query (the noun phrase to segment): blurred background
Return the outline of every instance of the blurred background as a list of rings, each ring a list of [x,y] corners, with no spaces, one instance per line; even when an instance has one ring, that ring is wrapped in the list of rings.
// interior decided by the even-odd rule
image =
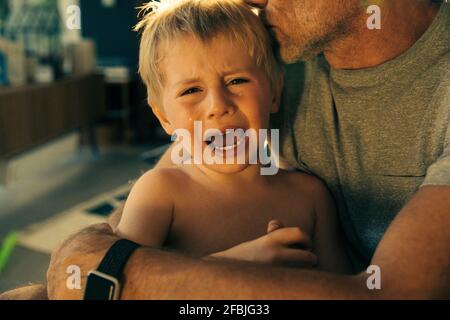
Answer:
[[[137,74],[139,36],[131,30],[137,21],[137,8],[143,1],[134,0],[0,0],[0,292],[30,283],[44,283],[51,250],[64,238],[87,225],[102,221],[127,198],[132,182],[151,167],[167,147],[170,140],[161,129],[146,102],[146,91]]]

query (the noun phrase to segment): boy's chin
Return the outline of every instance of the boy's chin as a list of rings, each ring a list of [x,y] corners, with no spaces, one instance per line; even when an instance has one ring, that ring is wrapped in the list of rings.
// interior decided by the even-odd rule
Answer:
[[[243,171],[250,166],[248,165],[250,164],[212,164],[210,165],[206,165],[207,168],[218,173],[227,174],[235,174],[239,173]]]

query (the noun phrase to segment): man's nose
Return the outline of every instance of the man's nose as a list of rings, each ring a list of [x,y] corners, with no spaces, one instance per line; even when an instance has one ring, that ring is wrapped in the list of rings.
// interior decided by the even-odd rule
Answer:
[[[269,0],[245,0],[246,3],[252,6],[260,9],[264,9],[267,5]]]

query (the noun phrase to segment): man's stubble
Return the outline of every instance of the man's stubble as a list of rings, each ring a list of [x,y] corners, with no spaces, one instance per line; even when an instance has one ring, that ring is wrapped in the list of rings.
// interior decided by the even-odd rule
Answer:
[[[284,10],[279,10],[275,6],[271,8],[270,5],[261,15],[264,22],[273,26],[272,30],[277,39],[279,46],[278,50],[281,58],[285,63],[293,63],[297,61],[305,61],[310,59],[324,51],[330,49],[332,43],[337,40],[349,35],[355,27],[355,21],[357,17],[364,13],[363,5],[363,1],[359,0],[336,0],[332,1],[326,0],[278,0],[278,6]]]

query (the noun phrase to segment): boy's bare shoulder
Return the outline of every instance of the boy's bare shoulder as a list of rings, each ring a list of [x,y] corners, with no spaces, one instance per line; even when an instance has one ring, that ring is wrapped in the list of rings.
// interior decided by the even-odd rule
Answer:
[[[148,190],[151,189],[157,189],[161,191],[165,191],[166,190],[172,193],[182,186],[188,181],[189,177],[185,171],[179,168],[155,168],[148,171],[141,176],[135,183],[133,188],[144,188]]]

